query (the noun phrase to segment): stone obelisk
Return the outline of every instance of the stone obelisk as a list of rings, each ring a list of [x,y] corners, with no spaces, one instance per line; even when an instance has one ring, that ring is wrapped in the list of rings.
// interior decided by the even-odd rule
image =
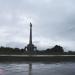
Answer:
[[[32,24],[30,22],[30,33],[29,44],[32,45]]]
[[[29,39],[29,43],[25,48],[25,50],[29,53],[33,53],[36,49],[37,51],[37,46],[36,48],[32,42],[32,23],[30,21],[30,34]]]

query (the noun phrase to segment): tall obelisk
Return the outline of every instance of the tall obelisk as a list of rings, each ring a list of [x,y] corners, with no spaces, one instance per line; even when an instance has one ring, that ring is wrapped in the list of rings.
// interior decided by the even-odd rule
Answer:
[[[30,22],[30,33],[29,44],[32,45],[32,24]]]
[[[37,51],[37,47],[33,45],[35,44],[32,43],[32,23],[30,23],[30,34],[29,39],[29,43],[25,48],[25,49],[27,52],[32,54],[36,49]]]

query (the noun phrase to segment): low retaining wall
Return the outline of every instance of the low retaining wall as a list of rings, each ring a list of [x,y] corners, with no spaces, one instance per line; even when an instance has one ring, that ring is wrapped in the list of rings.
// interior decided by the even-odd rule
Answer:
[[[75,55],[65,55],[67,56],[63,55],[31,55],[33,56],[26,55],[28,56],[24,55],[0,55],[0,62],[5,61],[3,62],[7,61],[5,62],[10,61],[8,62],[14,61],[53,61],[57,62],[58,61],[75,61]]]

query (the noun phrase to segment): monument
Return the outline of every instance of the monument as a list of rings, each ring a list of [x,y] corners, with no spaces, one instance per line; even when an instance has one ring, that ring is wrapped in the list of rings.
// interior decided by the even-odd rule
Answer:
[[[29,43],[25,48],[25,49],[28,53],[32,53],[36,51],[34,50],[37,50],[37,47],[33,45],[35,44],[32,43],[32,23],[30,23],[30,34],[29,39]]]

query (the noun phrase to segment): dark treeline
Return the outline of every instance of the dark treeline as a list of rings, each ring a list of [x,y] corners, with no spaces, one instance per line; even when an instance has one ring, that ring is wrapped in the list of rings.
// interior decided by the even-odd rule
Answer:
[[[70,51],[66,52],[65,53],[63,47],[57,45],[52,48],[49,48],[45,50],[40,50],[42,51],[37,50],[30,53],[33,54],[41,54],[39,55],[43,54],[45,55],[56,54],[54,55],[59,54],[72,55],[74,55],[75,53],[75,52]],[[29,52],[24,49],[15,48],[5,47],[0,47],[0,54],[6,54],[10,55],[17,54],[18,55],[19,54],[23,55],[24,54],[29,54]]]

